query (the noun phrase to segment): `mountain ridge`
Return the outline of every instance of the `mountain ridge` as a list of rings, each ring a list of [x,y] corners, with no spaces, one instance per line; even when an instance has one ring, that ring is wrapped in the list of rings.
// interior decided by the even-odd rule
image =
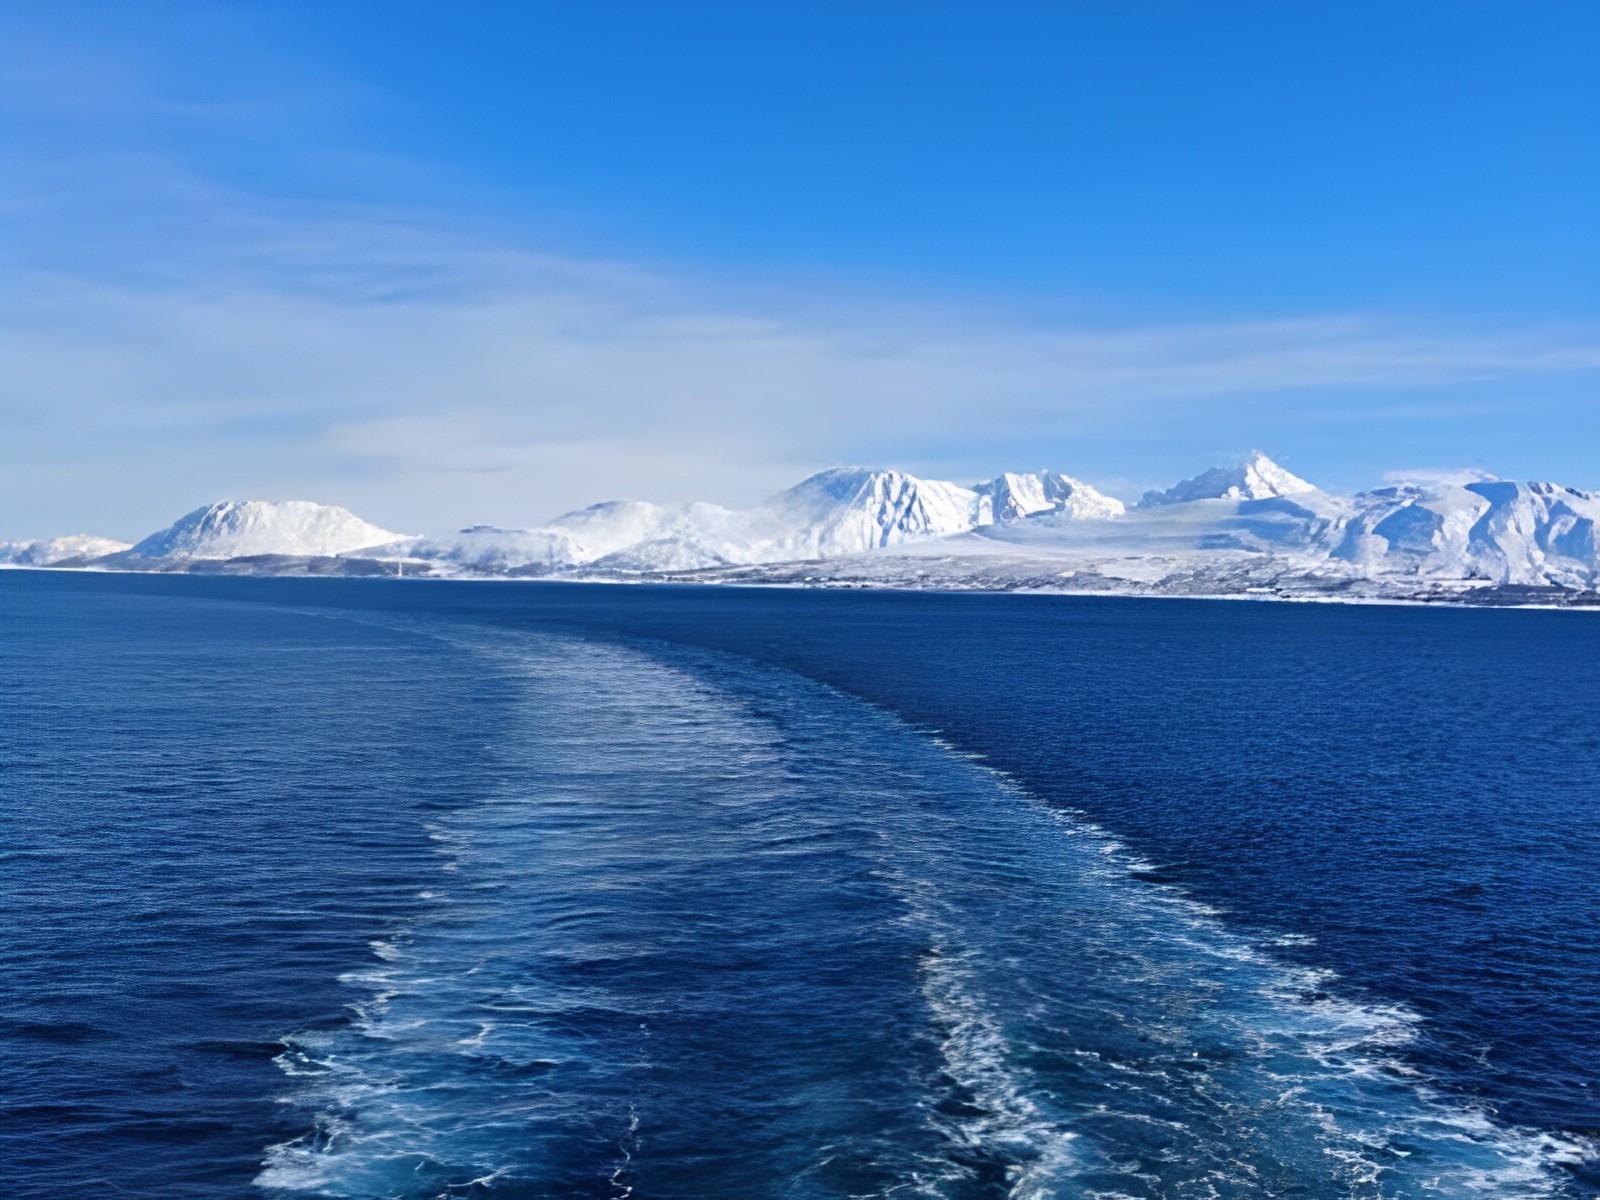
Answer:
[[[1073,477],[1048,470],[1004,473],[970,486],[922,478],[894,468],[838,467],[815,473],[750,510],[700,502],[667,507],[643,500],[601,501],[524,530],[475,525],[444,537],[399,536],[342,509],[310,502],[226,501],[197,509],[132,546],[80,536],[51,543],[0,543],[0,564],[111,569],[575,578],[1088,591],[1123,590],[1164,594],[1294,594],[1317,598],[1443,595],[1467,598],[1497,589],[1540,589],[1562,595],[1600,593],[1600,494],[1548,482],[1517,483],[1475,473],[1393,484],[1347,497],[1324,491],[1256,452],[1237,465],[1209,469],[1128,507]]]

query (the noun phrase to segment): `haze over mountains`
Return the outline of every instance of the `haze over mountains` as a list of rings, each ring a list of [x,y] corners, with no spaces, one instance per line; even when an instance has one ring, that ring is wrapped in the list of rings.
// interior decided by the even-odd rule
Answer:
[[[889,469],[842,467],[819,472],[753,509],[737,510],[706,503],[664,506],[638,500],[605,501],[524,530],[476,526],[443,538],[401,535],[366,522],[345,509],[306,502],[224,501],[195,511],[133,545],[81,535],[47,542],[0,543],[0,562],[21,566],[278,574],[408,574],[621,579],[1206,594],[1274,594],[1309,597],[1511,598],[1528,588],[1579,600],[1600,591],[1600,495],[1550,483],[1516,483],[1487,477],[1417,481],[1344,497],[1323,491],[1257,452],[1239,464],[1211,469],[1162,491],[1149,491],[1133,509],[1072,477],[1051,471],[1007,473],[969,487]]]

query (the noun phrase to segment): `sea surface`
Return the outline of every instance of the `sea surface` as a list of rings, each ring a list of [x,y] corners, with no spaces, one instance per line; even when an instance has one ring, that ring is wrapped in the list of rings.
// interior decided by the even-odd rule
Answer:
[[[1584,613],[1128,599],[518,583],[161,577],[6,571],[0,592],[0,1196],[31,1198],[609,1198],[631,1200],[887,1197],[1595,1197],[1600,1175],[1600,618]]]

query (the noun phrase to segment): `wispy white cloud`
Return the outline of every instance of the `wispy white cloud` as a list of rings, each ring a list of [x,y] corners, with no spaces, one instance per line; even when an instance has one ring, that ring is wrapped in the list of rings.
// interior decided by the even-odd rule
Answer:
[[[1445,468],[1420,468],[1393,470],[1384,473],[1384,481],[1393,484],[1427,486],[1458,485],[1496,481],[1499,477],[1493,473],[1478,467],[1449,467]]]
[[[68,523],[129,535],[221,494],[301,495],[350,504],[391,528],[538,520],[562,508],[620,494],[748,502],[818,465],[894,455],[906,466],[978,472],[1025,463],[1103,475],[1128,463],[1090,465],[1057,456],[1112,425],[1181,441],[1221,412],[1270,411],[1277,426],[1428,403],[1443,389],[1591,373],[1600,367],[1600,337],[1592,327],[1461,332],[1349,315],[1077,328],[950,299],[870,300],[817,285],[766,281],[758,293],[725,276],[546,251],[525,233],[484,233],[485,224],[419,204],[290,199],[293,189],[231,179],[166,125],[272,126],[275,103],[244,88],[224,103],[205,94],[176,105],[144,74],[127,69],[87,97],[62,83],[32,91],[21,116],[14,87],[0,90],[13,121],[104,125],[106,109],[143,103],[149,121],[114,137],[33,143],[20,186],[0,211],[12,250],[0,344],[0,534],[57,533]]]
[[[1405,331],[1354,317],[1074,330],[967,317],[959,308],[845,305],[832,317],[812,294],[750,310],[722,298],[703,280],[672,279],[635,265],[587,261],[473,241],[420,218],[390,212],[274,206],[212,187],[188,196],[181,235],[149,236],[143,253],[160,261],[136,270],[30,269],[12,281],[3,343],[8,457],[56,459],[63,475],[138,450],[117,472],[130,486],[144,464],[172,454],[189,491],[161,497],[167,509],[248,484],[281,492],[287,481],[382,507],[387,521],[530,520],[617,492],[746,500],[813,466],[861,457],[862,447],[961,440],[965,429],[1018,448],[1066,440],[1107,420],[1160,422],[1261,395],[1317,418],[1335,392],[1426,390],[1483,380],[1600,368],[1593,331],[1571,329],[1468,335]]]

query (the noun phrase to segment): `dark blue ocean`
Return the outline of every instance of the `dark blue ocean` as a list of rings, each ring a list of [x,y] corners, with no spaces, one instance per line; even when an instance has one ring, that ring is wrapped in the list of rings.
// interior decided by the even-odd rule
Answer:
[[[30,1198],[602,1198],[633,1200],[888,1197],[1594,1197],[1600,1175],[1600,616],[1584,613],[1083,598],[400,581],[154,577],[11,571],[0,576],[0,1196]]]

